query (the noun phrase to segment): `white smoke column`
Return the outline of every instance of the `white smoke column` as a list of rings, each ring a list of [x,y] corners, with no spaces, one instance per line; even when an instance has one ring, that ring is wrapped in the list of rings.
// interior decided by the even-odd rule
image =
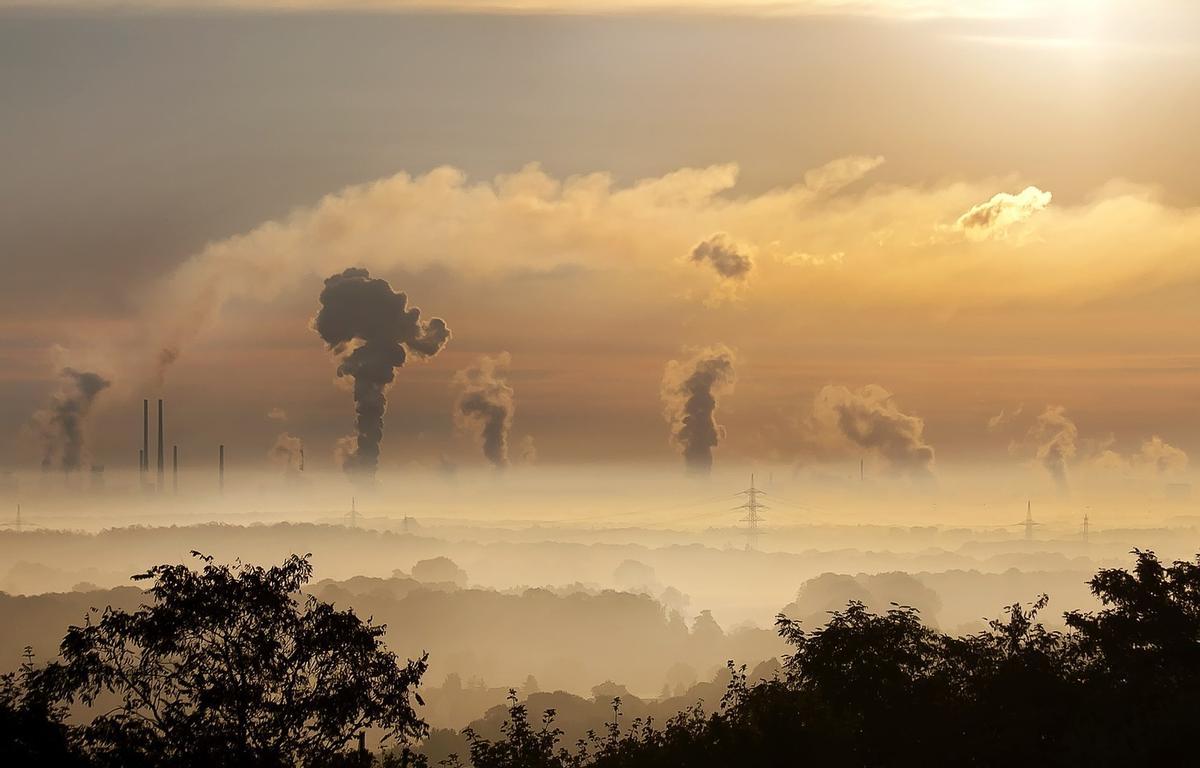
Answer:
[[[1064,496],[1069,493],[1067,470],[1068,462],[1076,455],[1078,448],[1078,430],[1075,423],[1067,416],[1063,405],[1046,406],[1029,431],[1029,436],[1036,446],[1036,457],[1054,480],[1059,493]]]
[[[664,414],[671,427],[671,440],[679,448],[688,472],[705,475],[711,471],[714,450],[725,436],[725,428],[717,423],[715,415],[719,396],[731,392],[736,381],[735,353],[727,347],[719,344],[711,347],[695,350],[687,360],[668,362],[663,378],[661,394],[664,405]]]
[[[60,468],[66,472],[80,470],[85,454],[85,424],[99,393],[110,386],[110,382],[98,374],[65,367],[60,372],[60,388],[52,398],[50,404],[34,416],[34,420],[38,425],[44,441],[44,448],[42,464],[43,469],[51,468],[57,458]]]
[[[444,321],[438,318],[422,322],[419,308],[408,308],[406,293],[394,291],[385,279],[371,278],[367,269],[349,268],[326,279],[320,298],[321,308],[312,325],[333,352],[342,357],[336,375],[353,377],[356,420],[353,451],[347,454],[343,469],[366,479],[373,479],[377,470],[386,408],[386,389],[394,379],[394,369],[404,365],[410,352],[420,357],[432,357],[443,349],[452,334]]]
[[[495,468],[502,469],[509,465],[509,436],[515,411],[514,391],[506,379],[511,359],[509,353],[503,352],[495,357],[482,356],[475,365],[459,371],[454,375],[453,383],[461,390],[455,406],[455,419],[461,429],[479,429],[479,437],[484,455]]]

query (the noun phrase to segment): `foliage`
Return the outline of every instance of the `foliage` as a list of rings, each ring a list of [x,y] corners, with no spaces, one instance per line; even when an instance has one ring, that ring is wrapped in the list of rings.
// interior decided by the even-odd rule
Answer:
[[[96,764],[128,766],[322,766],[354,762],[348,743],[366,727],[376,727],[403,742],[423,735],[425,727],[412,706],[421,701],[414,691],[426,667],[425,658],[402,663],[381,644],[384,628],[298,592],[313,574],[308,557],[293,556],[275,568],[213,564],[212,558],[193,553],[205,563],[199,571],[183,565],[160,565],[134,578],[152,581],[149,604],[131,612],[108,608],[69,630],[60,648],[60,659],[31,674],[25,687],[45,701],[81,705],[101,711],[72,733],[83,754]]]

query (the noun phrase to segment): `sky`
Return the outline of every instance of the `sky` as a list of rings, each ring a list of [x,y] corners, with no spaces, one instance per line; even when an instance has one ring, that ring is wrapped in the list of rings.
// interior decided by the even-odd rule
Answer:
[[[166,398],[173,437],[196,453],[222,442],[268,466],[281,432],[303,439],[313,466],[336,467],[354,430],[354,398],[337,356],[313,328],[325,279],[353,266],[367,269],[451,330],[436,355],[411,354],[388,391],[380,467],[487,465],[486,414],[496,412],[509,464],[678,463],[691,447],[716,462],[854,463],[923,484],[956,463],[1025,467],[1056,482],[1086,472],[1186,478],[1188,456],[1200,453],[1200,332],[1195,321],[1200,275],[1200,103],[1200,11],[1186,3],[694,2],[291,2],[271,0],[0,3],[0,260],[0,467],[23,469],[61,460],[77,424],[86,464],[136,464],[142,397]],[[62,369],[98,373],[107,383],[77,421],[78,386]],[[716,410],[685,419],[709,396]],[[462,407],[472,395],[494,410]]]

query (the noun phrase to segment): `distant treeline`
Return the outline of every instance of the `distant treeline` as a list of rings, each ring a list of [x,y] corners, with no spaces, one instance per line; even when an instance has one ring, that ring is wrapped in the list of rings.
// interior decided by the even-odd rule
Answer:
[[[425,655],[404,662],[383,644],[383,627],[301,591],[313,573],[307,558],[292,557],[277,567],[224,566],[203,555],[200,570],[181,565],[158,566],[140,576],[152,584],[142,607],[92,612],[87,622],[69,629],[56,660],[41,665],[31,656],[18,672],[0,679],[0,751],[7,765],[150,766],[428,766],[431,755],[445,764],[493,768],[620,768],[648,766],[1101,765],[1188,764],[1194,751],[1193,727],[1200,698],[1200,561],[1163,563],[1152,552],[1137,552],[1133,569],[1102,569],[1089,583],[1103,608],[1065,614],[1066,632],[1048,630],[1038,619],[1047,599],[1010,606],[1006,616],[973,635],[954,636],[931,629],[914,608],[899,605],[879,614],[853,601],[816,630],[780,615],[776,630],[790,650],[779,667],[761,666],[751,674],[732,662],[720,701],[690,702],[701,688],[671,703],[683,709],[665,720],[660,703],[633,702],[618,685],[599,686],[590,704],[562,715],[575,731],[611,698],[609,722],[573,741],[564,738],[556,711],[531,712],[531,705],[572,706],[579,698],[536,695],[536,682],[527,679],[524,704],[514,691],[506,711],[495,712],[460,734],[429,731],[417,689],[428,668]],[[370,752],[358,737],[370,728],[391,738],[383,750]],[[461,630],[486,643],[491,615]]]

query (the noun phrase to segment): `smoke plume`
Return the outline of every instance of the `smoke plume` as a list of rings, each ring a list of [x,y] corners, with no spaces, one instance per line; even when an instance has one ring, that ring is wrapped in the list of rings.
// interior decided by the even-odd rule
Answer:
[[[514,412],[514,391],[505,379],[511,359],[506,351],[495,357],[482,356],[475,365],[457,372],[454,377],[454,384],[461,389],[455,408],[455,418],[460,427],[465,429],[478,428],[484,455],[495,468],[503,468],[509,465],[509,438]]]
[[[268,457],[271,461],[285,466],[288,471],[303,469],[304,444],[302,439],[287,432],[283,432],[277,436],[276,441],[268,452]]]
[[[1027,434],[1036,446],[1036,458],[1052,477],[1060,494],[1065,495],[1070,492],[1067,474],[1067,464],[1076,455],[1078,447],[1078,430],[1074,422],[1066,415],[1065,408],[1060,406],[1046,406]]]
[[[923,435],[924,423],[922,418],[901,411],[890,392],[880,385],[868,385],[854,391],[844,386],[826,385],[818,394],[814,402],[814,420],[818,425],[836,430],[837,434],[857,448],[866,450],[884,459],[890,467],[914,478],[931,479],[935,454],[933,447],[926,442]]]
[[[753,267],[753,260],[749,253],[723,233],[717,233],[697,244],[691,251],[690,259],[693,263],[700,264],[708,263],[722,279],[740,281],[745,281]]]
[[[86,454],[84,428],[88,416],[99,393],[110,386],[110,382],[96,373],[79,371],[67,366],[60,371],[60,388],[55,394],[46,408],[34,416],[44,440],[43,469],[51,469],[56,461],[62,470],[67,472],[79,470]]]
[[[419,308],[408,308],[406,293],[393,291],[387,280],[371,278],[367,269],[349,268],[328,278],[320,295],[321,308],[312,325],[331,351],[342,357],[336,375],[353,377],[356,418],[353,450],[347,454],[343,469],[370,479],[374,477],[378,464],[386,403],[386,389],[393,380],[395,369],[404,365],[409,353],[425,358],[434,356],[444,348],[452,333],[441,318],[421,321]]]
[[[715,416],[719,396],[731,391],[736,381],[734,352],[721,344],[695,351],[692,357],[684,361],[671,361],[667,364],[662,384],[662,395],[666,418],[670,425],[672,442],[680,449],[688,472],[704,474],[712,470],[713,450],[725,436],[725,428],[717,423]]]

